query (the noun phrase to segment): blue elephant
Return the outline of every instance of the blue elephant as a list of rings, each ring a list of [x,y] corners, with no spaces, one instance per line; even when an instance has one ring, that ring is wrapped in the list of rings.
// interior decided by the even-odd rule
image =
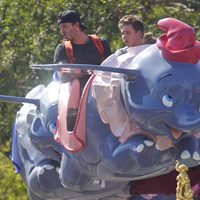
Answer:
[[[176,199],[176,177],[175,166],[176,160],[188,166],[191,180],[191,187],[195,188],[200,182],[200,141],[200,94],[200,44],[196,41],[193,29],[184,23],[172,18],[167,18],[159,21],[157,26],[166,33],[157,38],[157,43],[145,49],[127,64],[122,63],[119,69],[109,67],[110,72],[114,71],[125,72],[120,74],[105,72],[92,75],[80,96],[80,87],[77,80],[65,83],[55,80],[51,81],[46,87],[40,85],[34,88],[26,95],[26,99],[31,99],[30,105],[26,102],[18,112],[13,126],[12,149],[12,160],[17,171],[22,177],[27,186],[30,199],[36,200],[53,199],[87,200],[102,199],[128,199],[141,200],[145,199],[160,200]],[[78,110],[73,128],[69,130],[68,112],[74,105]],[[172,182],[173,187],[168,187],[167,179]],[[103,65],[98,70],[104,69]]]

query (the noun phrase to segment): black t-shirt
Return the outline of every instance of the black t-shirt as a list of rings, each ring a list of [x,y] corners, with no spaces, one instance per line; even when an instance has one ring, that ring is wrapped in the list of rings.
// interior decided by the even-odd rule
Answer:
[[[79,45],[75,44],[72,44],[74,57],[75,59],[75,63],[80,64],[101,64],[102,60],[99,52],[94,44],[90,39],[87,43]],[[54,63],[58,63],[60,62],[67,63],[66,49],[65,48],[64,44],[61,43],[56,47],[54,57]],[[105,54],[105,58],[106,58],[111,54],[111,50],[107,40],[102,38],[101,39],[104,48]]]

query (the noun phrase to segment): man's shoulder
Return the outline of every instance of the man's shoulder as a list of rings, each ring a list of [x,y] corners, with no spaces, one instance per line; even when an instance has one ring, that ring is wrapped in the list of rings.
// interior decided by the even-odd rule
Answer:
[[[88,36],[93,38],[96,39],[100,39],[102,41],[108,40],[107,39],[103,37],[96,34],[89,34]]]
[[[62,62],[67,60],[66,56],[66,52],[65,47],[63,43],[61,43],[57,45],[55,49],[54,55],[54,59],[53,62],[56,63]]]
[[[64,43],[60,43],[56,46],[55,50],[55,53],[65,51],[65,47]]]
[[[109,46],[110,48],[110,45],[108,39],[103,37],[100,37],[101,42],[105,45],[103,46]]]
[[[63,42],[60,43],[55,47],[59,49],[61,48],[62,50],[65,46]]]
[[[108,39],[107,39],[103,37],[97,36],[97,38],[100,42],[101,40],[101,42],[104,46],[108,46],[109,44]]]
[[[108,42],[108,39],[107,39],[103,37],[99,37],[99,39],[103,42]]]
[[[116,50],[114,54],[117,56],[119,56],[123,54],[127,53],[128,46],[127,48],[127,46],[122,48],[121,48],[117,50]]]
[[[103,46],[104,50],[104,56],[105,58],[109,56],[110,54],[111,56],[111,50],[110,45],[108,39],[105,39],[107,38],[97,36],[98,38],[101,42]]]

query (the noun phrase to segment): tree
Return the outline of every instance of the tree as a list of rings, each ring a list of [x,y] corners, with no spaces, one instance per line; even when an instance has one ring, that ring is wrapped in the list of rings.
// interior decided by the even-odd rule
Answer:
[[[28,67],[33,63],[52,63],[54,50],[61,38],[56,25],[56,19],[59,12],[69,8],[76,8],[82,15],[83,20],[89,27],[88,33],[95,32],[101,36],[106,37],[109,41],[113,51],[122,46],[121,36],[117,26],[119,20],[123,15],[132,13],[140,16],[146,25],[146,32],[152,31],[156,37],[162,32],[156,28],[155,24],[159,19],[170,16],[181,20],[194,27],[197,32],[197,38],[200,38],[200,4],[198,0],[179,0],[175,1],[163,0],[84,0],[59,0],[55,1],[47,0],[1,0],[0,3],[0,87],[0,93],[3,94],[18,96],[23,96],[33,87],[39,84],[47,84],[51,79],[51,72],[47,72],[40,70],[33,70]],[[0,140],[2,144],[7,144],[11,137],[11,127],[15,117],[16,112],[20,107],[20,105],[13,105],[4,103],[0,103]],[[4,153],[2,157],[8,161],[4,156],[8,156],[10,149],[5,150],[1,147]],[[5,165],[1,162],[0,169],[5,170]]]
[[[27,195],[27,194],[24,183],[22,183],[22,181],[19,175],[16,175],[14,172],[13,167],[9,159],[3,155],[4,154],[0,152],[0,193],[0,200],[28,200]]]

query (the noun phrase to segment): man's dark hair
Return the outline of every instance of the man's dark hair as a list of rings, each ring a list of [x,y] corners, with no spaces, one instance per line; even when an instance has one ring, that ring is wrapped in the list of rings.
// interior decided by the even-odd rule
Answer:
[[[77,11],[71,9],[61,12],[58,16],[58,20],[57,22],[58,28],[60,24],[65,23],[70,23],[74,24],[78,22],[80,26],[81,30],[84,30],[88,28],[81,20],[80,15]]]
[[[144,32],[144,25],[141,19],[136,15],[126,15],[122,17],[119,21],[118,26],[120,30],[124,25],[132,25],[132,28],[136,31],[141,31],[143,36]]]

